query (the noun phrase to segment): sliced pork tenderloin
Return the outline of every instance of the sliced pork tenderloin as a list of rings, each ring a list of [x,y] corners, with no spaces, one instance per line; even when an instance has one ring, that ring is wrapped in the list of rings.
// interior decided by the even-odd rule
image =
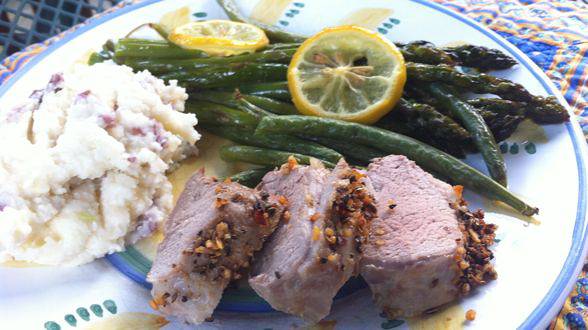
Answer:
[[[361,246],[367,238],[369,221],[376,216],[376,209],[372,199],[371,186],[365,176],[348,166],[344,161],[340,161],[331,173],[326,169],[314,166],[299,166],[290,162],[279,170],[268,173],[261,182],[260,188],[273,194],[286,196],[288,202],[289,222],[283,222],[256,258],[254,262],[249,285],[275,309],[298,316],[312,322],[317,322],[329,314],[333,298],[341,287],[350,277],[358,272]]]
[[[253,253],[261,248],[264,241],[275,229],[284,211],[284,206],[279,203],[277,199],[264,192],[253,190],[236,183],[220,182],[204,176],[203,172],[198,172],[189,180],[174,209],[165,224],[164,231],[165,238],[159,246],[153,266],[147,278],[153,285],[152,293],[154,305],[164,314],[176,316],[189,323],[199,323],[211,316],[229,282],[240,277],[239,270],[248,266]]]
[[[374,187],[379,217],[373,221],[368,244],[365,248],[361,264],[361,274],[369,285],[376,303],[390,318],[409,317],[429,312],[468,293],[472,287],[480,285],[495,278],[496,274],[490,262],[493,256],[488,247],[493,243],[495,226],[484,222],[482,212],[470,213],[461,198],[461,191],[437,179],[403,156],[393,155],[374,160],[370,165],[367,174]]]

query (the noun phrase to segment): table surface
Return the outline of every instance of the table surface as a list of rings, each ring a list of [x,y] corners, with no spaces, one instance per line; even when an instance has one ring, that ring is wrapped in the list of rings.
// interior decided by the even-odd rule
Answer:
[[[0,0],[0,60],[13,53],[18,51],[31,44],[45,40],[74,26],[122,1],[123,0]]]

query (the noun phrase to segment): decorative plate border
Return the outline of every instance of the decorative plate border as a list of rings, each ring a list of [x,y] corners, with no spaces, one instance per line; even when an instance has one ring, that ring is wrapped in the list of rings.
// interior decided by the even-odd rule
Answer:
[[[519,327],[520,329],[545,328],[550,320],[557,312],[563,304],[576,279],[576,276],[580,271],[588,251],[587,241],[586,214],[587,197],[586,186],[586,142],[578,123],[572,121],[565,124],[573,145],[578,169],[579,183],[577,213],[572,238],[572,245],[564,263],[563,267],[547,294],[533,311]],[[534,64],[525,54],[499,35],[475,21],[440,5],[423,0],[409,0],[436,10],[471,26],[503,47],[534,75],[548,94],[556,96],[561,103],[565,105],[570,113],[574,117],[567,102],[542,70]]]
[[[107,260],[116,268],[125,275],[150,291],[153,285],[146,281],[146,276],[153,263],[145,257],[134,246],[129,246],[125,251],[111,254],[106,256]],[[228,288],[222,298],[217,308],[220,311],[237,312],[260,313],[274,312],[275,310],[251,289],[247,288]],[[367,288],[367,285],[363,279],[357,277],[349,280],[339,291],[334,299],[337,300],[345,297],[359,290]]]
[[[562,269],[546,295],[539,304],[519,327],[523,329],[541,327],[545,327],[551,318],[557,311],[565,299],[575,280],[575,276],[580,270],[586,256],[588,239],[586,229],[586,207],[587,203],[586,170],[586,143],[577,122],[570,121],[565,125],[572,142],[575,154],[579,179],[579,189],[576,219],[573,232],[571,247]],[[423,0],[410,0],[458,20],[472,27],[502,46],[535,76],[548,94],[556,96],[561,103],[567,105],[565,100],[546,75],[523,53],[496,33],[474,21],[440,5]],[[0,88],[0,97],[4,95],[21,77],[48,55],[73,39],[103,23],[124,14],[155,3],[161,2],[163,0],[146,0],[139,3],[129,5],[99,18],[69,34],[49,47],[30,61],[3,84]],[[109,260],[116,267],[117,263],[112,261],[109,256]],[[134,279],[128,272],[122,271],[127,274]]]

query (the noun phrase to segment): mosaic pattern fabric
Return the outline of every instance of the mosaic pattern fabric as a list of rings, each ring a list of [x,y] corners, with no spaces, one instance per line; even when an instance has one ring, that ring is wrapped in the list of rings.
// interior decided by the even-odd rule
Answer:
[[[534,61],[538,66],[542,68],[560,90],[577,115],[586,136],[588,136],[588,4],[581,1],[518,0],[497,1],[493,0],[434,0],[487,26],[515,45]],[[550,329],[586,329],[588,322],[588,275],[585,269],[579,276],[575,286],[557,317],[550,325]]]
[[[561,91],[578,116],[586,134],[588,135],[588,58],[588,4],[582,1],[514,0],[499,1],[491,0],[432,0],[463,14],[487,26],[498,33],[528,55],[539,67],[543,69]],[[585,269],[580,275],[575,286],[558,316],[551,324],[550,329],[585,329],[588,322],[588,275]],[[32,45],[0,62],[0,85],[28,61],[68,33],[78,28],[77,26],[42,43]],[[108,10],[107,13],[140,0],[127,0]],[[95,17],[86,21],[91,22]]]
[[[10,76],[22,67],[26,63],[36,55],[40,53],[55,42],[61,39],[65,35],[76,30],[83,25],[91,22],[98,17],[109,13],[132,3],[140,2],[140,0],[126,0],[110,8],[102,13],[87,20],[82,24],[75,26],[70,29],[48,39],[41,43],[33,44],[25,48],[21,51],[13,54],[0,61],[0,84],[7,80]]]
[[[579,118],[586,134],[588,134],[588,62],[588,4],[581,1],[523,0],[508,0],[504,1],[486,0],[434,0],[489,27],[520,49],[536,63],[551,79],[560,90]]]

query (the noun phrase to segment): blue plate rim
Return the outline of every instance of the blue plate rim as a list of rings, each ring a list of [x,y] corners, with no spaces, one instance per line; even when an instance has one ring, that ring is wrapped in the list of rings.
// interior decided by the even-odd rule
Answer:
[[[553,316],[553,306],[567,297],[586,256],[588,238],[586,230],[586,207],[587,203],[586,180],[586,143],[577,122],[573,119],[565,125],[573,145],[578,170],[579,188],[576,218],[572,238],[572,245],[561,270],[548,292],[538,305],[519,327],[523,329],[534,328],[540,325],[544,327]],[[559,101],[569,106],[561,94],[547,77],[528,57],[509,42],[496,33],[473,20],[440,5],[426,0],[408,0],[435,10],[460,21],[472,27],[502,46],[535,76],[547,93],[558,97]],[[4,95],[18,80],[50,54],[64,45],[68,42],[103,23],[130,12],[164,0],[146,0],[139,3],[131,4],[97,18],[65,36],[34,57],[0,86],[0,98]],[[119,269],[120,264],[111,259],[112,264],[123,273],[135,280],[128,270]]]

